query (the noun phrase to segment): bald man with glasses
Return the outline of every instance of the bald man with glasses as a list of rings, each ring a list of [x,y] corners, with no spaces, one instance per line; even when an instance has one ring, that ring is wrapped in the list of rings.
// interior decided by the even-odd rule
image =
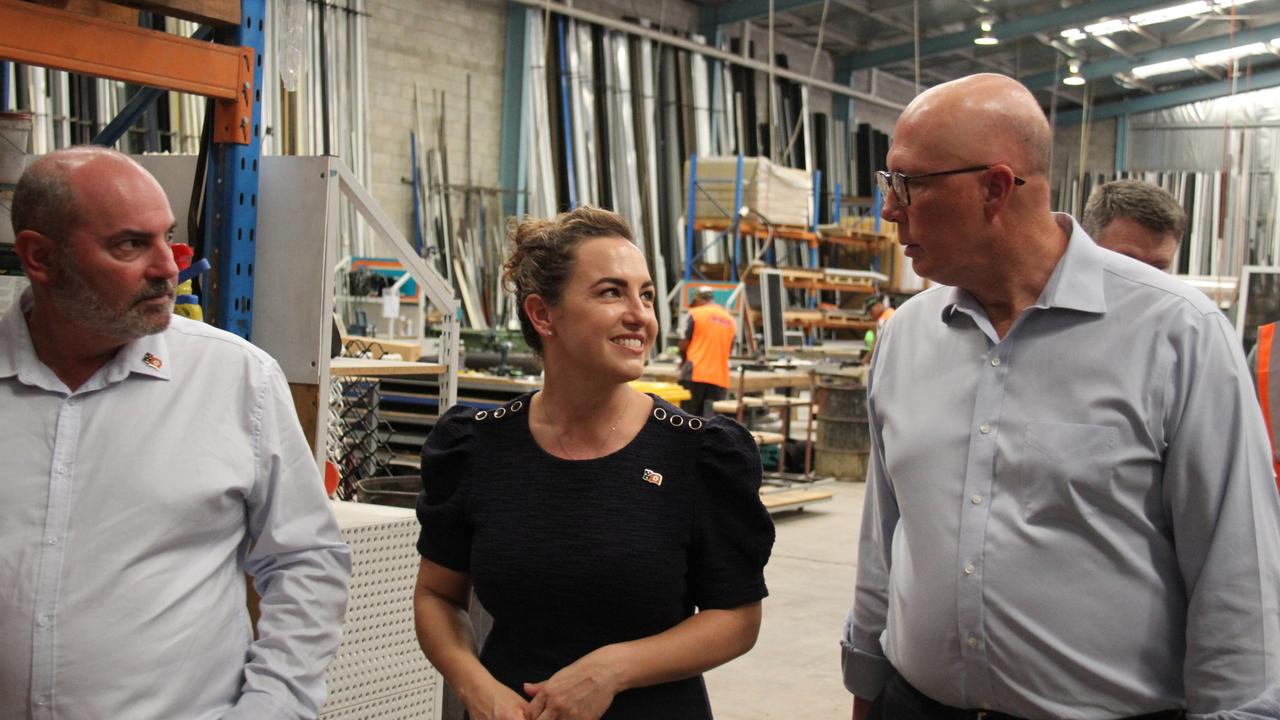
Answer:
[[[1048,169],[1051,129],[1033,96],[1016,81],[999,75],[975,75],[935,87],[918,96],[901,114],[880,182],[884,209],[918,274],[939,283],[903,304],[877,343],[867,385],[872,444],[855,597],[842,643],[844,682],[855,697],[853,716],[897,720],[972,719],[1280,718],[1280,503],[1274,490],[1267,436],[1240,348],[1226,319],[1202,294],[1148,265],[1099,248],[1070,216],[1051,212]]]

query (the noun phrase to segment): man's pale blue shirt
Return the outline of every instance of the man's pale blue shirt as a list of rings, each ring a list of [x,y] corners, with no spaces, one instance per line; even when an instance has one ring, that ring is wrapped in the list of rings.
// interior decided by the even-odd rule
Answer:
[[[860,546],[856,596],[843,643],[844,683],[858,697],[878,696],[893,666],[917,689],[948,706],[994,710],[1026,718],[1105,719],[1186,707],[1194,717],[1280,718],[1280,512],[1266,432],[1243,356],[1226,317],[1200,292],[1153,268],[1097,247],[1069,217],[1057,216],[1072,229],[1068,247],[1035,305],[1024,311],[1001,340],[971,294],[948,286],[931,288],[903,305],[880,337],[868,385],[872,447]]]
[[[323,671],[338,645],[350,570],[349,550],[341,541],[314,460],[299,427],[282,372],[269,355],[229,333],[175,316],[168,330],[131,342],[73,393],[36,357],[20,306],[29,304],[29,293],[0,320],[0,578],[0,717],[37,720],[58,718],[211,719],[315,718],[324,698]],[[246,606],[245,571],[251,574],[262,601],[255,642]]]

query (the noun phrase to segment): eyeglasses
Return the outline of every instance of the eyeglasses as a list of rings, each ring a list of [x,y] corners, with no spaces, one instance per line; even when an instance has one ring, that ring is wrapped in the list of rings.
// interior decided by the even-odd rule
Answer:
[[[981,165],[957,169],[910,176],[897,172],[876,171],[876,180],[880,190],[882,198],[887,198],[891,190],[901,205],[905,207],[910,205],[909,181],[933,177],[976,172],[989,170],[992,166],[988,165]],[[1014,176],[1014,184],[1019,187],[1027,182],[1022,178]]]

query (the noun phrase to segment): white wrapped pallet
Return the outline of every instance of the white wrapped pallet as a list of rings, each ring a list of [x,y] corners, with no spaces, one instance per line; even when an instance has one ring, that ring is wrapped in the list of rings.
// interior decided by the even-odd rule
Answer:
[[[763,216],[772,224],[809,227],[811,221],[812,175],[803,170],[779,166],[762,157],[743,158],[742,204]],[[729,221],[734,211],[735,185],[738,159],[734,157],[698,157],[696,182],[701,189],[695,194],[694,218],[701,221]],[[687,190],[689,170],[687,160],[685,166],[685,186]]]

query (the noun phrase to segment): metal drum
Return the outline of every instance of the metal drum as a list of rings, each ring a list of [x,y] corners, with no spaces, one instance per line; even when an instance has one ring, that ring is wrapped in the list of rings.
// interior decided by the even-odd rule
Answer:
[[[814,463],[814,470],[818,475],[833,476],[840,480],[865,480],[870,443],[866,388],[863,382],[863,372],[853,373],[817,373],[815,387],[815,402],[818,414]]]

